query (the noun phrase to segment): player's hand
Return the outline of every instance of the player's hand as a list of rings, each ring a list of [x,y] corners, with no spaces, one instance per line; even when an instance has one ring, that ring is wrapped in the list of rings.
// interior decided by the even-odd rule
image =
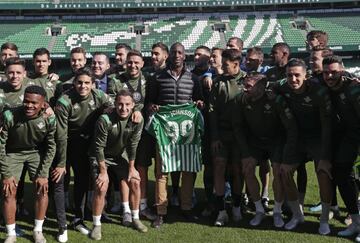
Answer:
[[[11,176],[13,177],[7,178],[2,180],[3,186],[3,194],[6,198],[7,197],[15,193],[16,193],[16,188],[18,185],[15,179],[15,177]]]
[[[50,74],[49,75],[49,80],[51,81],[55,81],[59,80],[59,75],[55,74],[57,73],[52,73]]]
[[[332,166],[330,161],[328,160],[319,160],[316,171],[318,172],[322,171],[326,173],[327,175],[328,173],[329,178],[333,179],[332,178],[332,175],[331,170]]]
[[[128,177],[128,181],[129,183],[131,179],[140,180],[140,177],[139,172],[134,168],[136,167],[130,167],[129,170]]]
[[[132,119],[132,122],[136,123],[140,123],[142,121],[143,117],[140,111],[137,111],[133,112],[131,119]]]
[[[45,119],[53,115],[54,115],[54,111],[46,101],[45,104],[45,108],[44,106],[45,112],[44,111],[43,116]]]
[[[66,174],[66,168],[64,167],[54,167],[56,168],[52,169],[51,174],[51,178],[53,182],[58,183],[60,180],[63,174]]]
[[[149,113],[153,113],[158,112],[159,108],[159,105],[154,104],[150,104],[149,103],[148,108]]]
[[[195,101],[195,103],[198,109],[202,110],[205,106],[203,101],[202,100],[199,100]]]
[[[100,192],[102,190],[104,186],[107,186],[109,182],[109,178],[106,170],[101,172],[100,172],[96,180],[96,184],[97,188],[99,188]]]
[[[211,90],[211,89],[213,82],[212,78],[210,77],[204,77],[203,82],[204,89],[205,88],[209,90]]]
[[[213,153],[217,154],[222,146],[222,144],[220,140],[215,140],[217,141],[213,141],[211,144],[211,146]]]
[[[44,196],[48,194],[48,180],[47,178],[39,177],[35,179],[35,183],[37,192],[37,195],[41,195],[42,194]]]

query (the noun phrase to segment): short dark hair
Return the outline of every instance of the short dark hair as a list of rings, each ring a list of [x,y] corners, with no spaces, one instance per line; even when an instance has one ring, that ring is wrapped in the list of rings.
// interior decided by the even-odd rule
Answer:
[[[152,45],[152,49],[156,48],[157,47],[161,49],[161,50],[167,52],[165,53],[169,53],[169,49],[167,45],[161,42],[158,42]]]
[[[85,58],[86,56],[86,50],[84,48],[80,47],[76,47],[74,48],[70,51],[70,55],[76,53],[80,53],[84,54]]]
[[[343,66],[343,62],[341,57],[336,55],[330,55],[332,56],[328,56],[323,59],[322,64],[325,65],[329,65],[335,63],[337,63]]]
[[[24,70],[26,67],[25,60],[23,59],[18,58],[20,57],[11,57],[7,59],[6,58],[5,65],[5,66],[7,70],[9,66],[14,65],[19,65],[23,66]]]
[[[86,75],[92,78],[91,79],[92,83],[96,82],[95,81],[95,77],[92,70],[88,67],[84,67],[79,69],[75,72],[75,74],[74,78],[73,83],[77,82],[77,81],[79,77],[79,76],[84,75]]]
[[[100,55],[104,55],[106,58],[107,62],[110,62],[110,60],[108,56],[105,52],[95,52],[94,54],[93,52],[93,56],[92,54],[93,58],[96,56]]]
[[[9,42],[7,42],[1,45],[1,51],[7,49],[8,49],[18,52],[18,48],[16,44]]]
[[[177,46],[179,46],[183,48],[185,51],[185,48],[183,44],[179,42],[176,42],[172,44],[170,48],[170,51]]]
[[[128,44],[124,43],[118,43],[117,45],[116,43],[115,50],[120,49],[126,49],[127,52],[131,50],[132,49]]]
[[[229,38],[227,43],[231,41],[232,40],[236,40],[236,42],[237,46],[241,48],[242,49],[243,49],[243,45],[244,43],[242,39],[238,37],[232,37],[230,38]]]
[[[50,52],[45,48],[39,48],[35,50],[33,54],[33,59],[37,58],[36,57],[36,56],[43,55],[47,55],[50,60]]]
[[[130,50],[127,54],[127,55],[126,59],[130,59],[128,58],[132,56],[137,56],[141,58],[142,60],[143,58],[142,53],[140,51],[133,49],[134,50]]]
[[[233,49],[225,49],[222,53],[222,58],[225,59],[229,60],[233,62],[234,61],[239,61],[240,63],[241,59],[241,52],[239,50]]]
[[[31,85],[26,88],[24,93],[26,94],[27,93],[35,94],[40,95],[43,97],[46,97],[46,92],[44,88],[40,86],[35,85]]]
[[[286,68],[295,67],[299,66],[303,68],[305,71],[307,68],[307,67],[305,63],[302,59],[296,58],[292,58],[292,60],[291,58],[287,64],[286,63]]]
[[[121,89],[121,90],[117,92],[116,96],[116,100],[119,98],[117,97],[124,96],[126,97],[127,96],[131,97],[132,101],[134,102],[133,94],[127,89]]]
[[[224,48],[217,47],[213,47],[211,50],[211,52],[217,51],[217,50],[221,52],[221,54],[224,50]]]
[[[264,54],[262,49],[260,48],[262,47],[254,46],[256,47],[252,47],[248,49],[247,50],[247,54],[256,53],[254,54],[259,55],[259,56],[263,61],[264,57]]]
[[[200,49],[205,50],[210,56],[211,52],[210,48],[204,45],[199,45],[201,46],[196,47],[195,51]]]
[[[287,43],[283,42],[279,42],[275,44],[274,44],[272,48],[272,50],[277,49],[282,49],[282,50],[287,52],[290,55],[291,52],[290,47]]]

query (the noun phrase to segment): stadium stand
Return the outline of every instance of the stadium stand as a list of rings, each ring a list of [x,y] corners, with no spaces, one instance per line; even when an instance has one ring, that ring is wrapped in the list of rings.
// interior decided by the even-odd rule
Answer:
[[[182,42],[190,54],[198,45],[205,45],[209,47],[224,46],[226,40],[234,35],[243,39],[245,49],[251,46],[260,46],[267,52],[275,42],[288,42],[295,52],[305,51],[305,40],[306,32],[312,29],[320,29],[328,32],[330,39],[330,46],[344,50],[358,50],[360,35],[360,19],[359,10],[350,12],[345,15],[341,12],[321,12],[317,11],[309,12],[300,12],[296,15],[289,11],[268,12],[216,13],[190,14],[192,13],[139,15],[65,16],[61,19],[57,18],[24,17],[20,18],[0,17],[0,42],[12,41],[18,44],[22,53],[29,54],[38,47],[45,47],[55,54],[66,54],[73,48],[79,46],[86,48],[89,52],[100,51],[112,53],[115,44],[121,42],[129,44],[133,48],[138,48],[145,52],[149,52],[153,43],[161,41],[169,45],[177,41]],[[294,26],[295,19],[299,16],[306,22],[306,29],[299,29]],[[61,31],[55,35],[51,36],[54,23],[60,25]],[[217,24],[222,24],[225,28],[219,31],[213,27]],[[137,33],[136,26],[140,26],[141,31]]]

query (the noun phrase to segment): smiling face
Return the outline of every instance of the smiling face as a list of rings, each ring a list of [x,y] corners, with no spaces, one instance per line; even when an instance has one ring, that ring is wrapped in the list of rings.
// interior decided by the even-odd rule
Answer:
[[[70,63],[71,67],[73,71],[74,72],[75,72],[81,68],[83,68],[86,64],[86,58],[84,54],[85,53],[73,53],[71,54]]]
[[[221,50],[214,50],[211,55],[210,58],[210,63],[211,67],[216,68],[218,68],[222,66],[222,58],[221,54],[222,54]]]
[[[165,65],[165,63],[168,57],[168,53],[160,48],[161,47],[156,47],[152,49],[151,54],[151,62],[153,67],[155,68],[159,68]]]
[[[34,65],[35,69],[35,73],[42,76],[48,74],[48,70],[51,64],[51,60],[47,54],[43,54],[41,55],[37,55],[33,60]]]
[[[44,109],[45,105],[45,99],[42,95],[31,93],[25,93],[24,96],[23,102],[25,114],[27,118],[33,118],[37,117],[42,109]]]
[[[342,65],[338,63],[333,63],[329,64],[325,64],[323,68],[323,78],[327,86],[331,89],[336,89],[336,87],[338,87],[341,81],[342,74],[344,70]]]
[[[169,56],[169,60],[172,65],[176,68],[180,68],[183,67],[184,62],[186,57],[185,55],[185,51],[183,46],[178,44],[177,45],[173,45],[170,50]]]
[[[142,67],[144,66],[144,62],[142,58],[140,56],[132,55],[127,58],[126,66],[127,66],[126,72],[127,71],[130,77],[135,78],[139,76],[141,72]]]
[[[7,82],[16,90],[20,89],[23,81],[26,76],[26,72],[24,67],[22,65],[18,64],[15,64],[8,66],[6,70]]]
[[[287,67],[286,72],[287,78],[287,82],[291,89],[296,90],[300,90],[303,86],[304,82],[306,79],[306,70],[301,66],[293,66],[291,67]]]
[[[116,65],[121,66],[125,65],[127,56],[128,50],[124,48],[119,48],[115,50],[115,61]]]
[[[94,56],[91,64],[91,68],[94,73],[95,77],[100,78],[101,78],[110,67],[109,61],[107,57],[105,55],[101,54]]]
[[[92,79],[90,76],[84,74],[79,76],[78,77],[74,83],[75,88],[78,93],[81,97],[87,97],[90,93],[93,86]]]
[[[115,102],[116,110],[116,111],[118,115],[121,119],[126,119],[131,113],[135,105],[135,104],[132,97],[130,96],[128,96],[118,95]]]

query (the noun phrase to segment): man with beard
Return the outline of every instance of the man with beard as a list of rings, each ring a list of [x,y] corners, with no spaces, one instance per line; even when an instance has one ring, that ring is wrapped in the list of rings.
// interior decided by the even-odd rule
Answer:
[[[118,43],[115,47],[115,61],[114,65],[112,65],[109,71],[109,74],[120,74],[124,72],[126,68],[126,61],[127,53],[132,49],[128,44],[122,43]]]
[[[343,63],[341,58],[337,56],[329,56],[322,59],[323,75],[323,79],[330,91],[330,96],[333,106],[334,112],[338,119],[333,129],[334,138],[333,146],[332,171],[335,182],[339,189],[341,196],[352,219],[352,223],[345,230],[338,232],[338,236],[350,236],[356,233],[360,233],[360,219],[359,210],[357,206],[357,190],[353,175],[353,167],[357,156],[360,143],[360,82],[356,79],[345,76]],[[357,242],[360,241],[360,234],[356,239]]]
[[[284,223],[281,214],[281,209],[284,198],[284,192],[281,180],[280,167],[281,163],[286,163],[288,155],[295,150],[297,134],[297,129],[295,120],[283,98],[274,94],[271,90],[267,90],[267,84],[266,76],[261,74],[249,74],[244,81],[244,92],[236,97],[236,102],[234,106],[233,127],[241,153],[242,161],[242,169],[250,196],[256,207],[257,216],[249,223],[254,226],[258,225],[265,216],[260,195],[260,187],[255,174],[257,164],[270,160],[272,164],[274,178],[273,183],[275,202],[273,213],[274,226],[278,228],[283,227]]]

